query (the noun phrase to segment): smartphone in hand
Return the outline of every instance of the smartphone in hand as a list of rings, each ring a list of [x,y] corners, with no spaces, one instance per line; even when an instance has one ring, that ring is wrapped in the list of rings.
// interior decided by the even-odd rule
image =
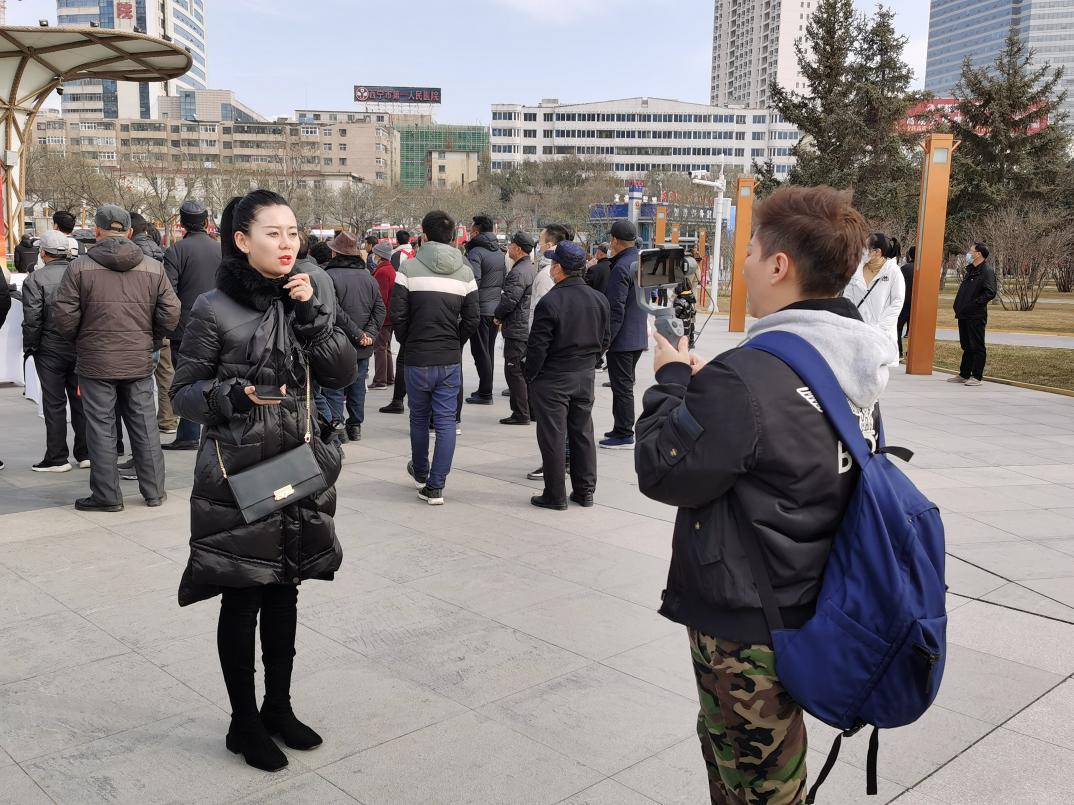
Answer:
[[[280,401],[285,399],[287,395],[281,392],[280,386],[266,385],[254,385],[254,396],[261,400],[268,401]]]

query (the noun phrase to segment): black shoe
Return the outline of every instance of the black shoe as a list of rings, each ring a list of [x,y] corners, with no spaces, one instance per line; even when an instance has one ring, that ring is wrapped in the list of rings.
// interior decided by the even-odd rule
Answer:
[[[594,506],[594,498],[593,493],[582,493],[572,492],[569,496],[570,501],[574,502],[583,507],[590,507]]]
[[[499,420],[499,423],[503,425],[530,425],[531,423],[529,417],[517,417],[513,415],[512,416]]]
[[[407,463],[407,472],[414,481],[418,490],[422,489],[426,484],[427,478],[419,478],[414,469],[413,460]]]
[[[333,420],[330,424],[331,431],[336,442],[341,445],[346,443],[348,440],[345,424],[339,420]]]
[[[164,450],[186,451],[197,450],[199,446],[199,442],[195,441],[174,441],[160,446]]]
[[[393,414],[403,414],[405,411],[405,406],[401,400],[394,400],[387,405],[378,409],[380,413]]]
[[[489,405],[493,405],[493,400],[491,396],[487,397],[480,396],[476,394],[473,394],[465,398],[466,403],[470,404]]]
[[[544,471],[543,465],[528,473],[526,477],[530,480],[543,480],[544,476]]]
[[[530,501],[532,505],[540,508],[559,511],[563,511],[567,510],[568,506],[566,502],[560,502],[552,501],[543,494],[532,496]]]
[[[267,732],[271,735],[280,735],[287,747],[299,750],[310,750],[324,743],[322,737],[311,728],[298,720],[289,706],[285,709],[267,709],[263,706],[261,710],[261,720]]]
[[[161,507],[168,497],[166,492],[162,492],[161,496],[158,498],[149,498],[145,501],[147,507]]]
[[[434,489],[424,485],[418,492],[418,496],[421,500],[425,501],[430,505],[443,505],[444,501],[442,489]]]
[[[501,396],[507,397],[511,397],[511,393],[510,389],[505,389],[501,392]]]
[[[124,510],[124,505],[121,501],[119,504],[107,504],[97,501],[91,497],[76,499],[75,504],[76,510],[83,511],[110,512],[119,512]]]
[[[132,458],[125,461],[121,462],[117,464],[117,468],[121,471],[127,470],[129,471],[134,470],[134,459]]]
[[[279,771],[288,765],[288,758],[277,746],[259,717],[250,723],[239,725],[233,717],[231,725],[226,737],[226,746],[231,752],[243,755],[247,764],[255,768],[271,772]]]
[[[611,382],[604,382],[602,385],[602,387],[609,388],[613,387],[612,386]]]
[[[348,440],[352,442],[360,441],[362,437],[361,430],[361,425],[346,425],[346,435]]]

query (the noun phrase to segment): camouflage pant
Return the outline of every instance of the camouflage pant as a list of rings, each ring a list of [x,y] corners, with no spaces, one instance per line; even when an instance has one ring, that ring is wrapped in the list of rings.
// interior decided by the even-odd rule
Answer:
[[[801,708],[787,695],[776,674],[772,647],[762,644],[742,644],[707,636],[691,629],[689,633],[694,670],[701,704],[697,729],[707,767],[712,805],[796,805],[803,802],[806,794],[806,732]]]

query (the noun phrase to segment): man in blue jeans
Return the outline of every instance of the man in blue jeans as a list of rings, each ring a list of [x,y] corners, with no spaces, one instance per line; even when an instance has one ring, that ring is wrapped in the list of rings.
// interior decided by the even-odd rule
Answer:
[[[478,288],[472,269],[459,251],[452,244],[456,223],[447,213],[437,210],[427,214],[421,224],[427,241],[413,258],[399,265],[391,300],[391,314],[396,336],[406,353],[405,372],[407,394],[410,398],[410,430],[412,459],[406,468],[417,485],[419,498],[432,505],[443,505],[443,492],[450,469],[456,442],[456,411],[461,385],[461,349],[477,329],[480,319]],[[429,428],[430,416],[437,433],[431,467],[429,460]]]

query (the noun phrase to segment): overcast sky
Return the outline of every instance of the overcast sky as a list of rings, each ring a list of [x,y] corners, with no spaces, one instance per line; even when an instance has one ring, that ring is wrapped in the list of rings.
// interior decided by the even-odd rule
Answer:
[[[351,110],[354,84],[442,87],[444,101],[437,118],[442,123],[489,123],[491,103],[534,103],[549,96],[576,103],[636,96],[662,97],[708,103],[713,0],[679,0],[655,4],[648,0],[534,0],[409,0],[399,3],[357,0],[206,0],[210,87],[235,90],[239,99],[267,117],[292,114],[296,108]],[[910,38],[906,54],[919,85],[923,84],[930,0],[890,0],[899,31]],[[35,25],[41,17],[56,23],[56,0],[8,0],[8,25]],[[855,0],[857,7],[871,10],[875,3]]]

